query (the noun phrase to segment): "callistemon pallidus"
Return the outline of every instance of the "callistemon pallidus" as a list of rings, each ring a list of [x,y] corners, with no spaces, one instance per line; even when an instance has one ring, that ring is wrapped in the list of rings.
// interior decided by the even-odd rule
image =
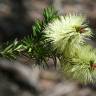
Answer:
[[[60,60],[61,64],[61,68],[65,74],[65,75],[70,76],[70,77],[85,83],[92,82],[96,81],[96,71],[95,67],[96,63],[96,57],[94,53],[94,50],[89,45],[88,46],[84,40],[84,38],[89,37],[92,35],[91,29],[88,26],[86,22],[86,18],[81,15],[73,15],[60,16],[59,19],[56,19],[47,26],[44,31],[45,32],[45,36],[49,39],[46,39],[52,42],[54,49],[57,49],[57,53],[58,51],[61,55]]]
[[[80,16],[76,15],[68,15],[64,16],[60,16],[60,18],[53,21],[54,22],[49,23],[49,24],[45,29],[44,31],[46,35],[44,36],[48,37],[48,40],[51,40],[53,44],[54,48],[58,49],[59,51],[60,52],[65,54],[65,55],[69,54],[67,55],[71,54],[70,55],[74,54],[74,51],[79,49],[80,46],[85,43],[84,40],[85,37],[93,35],[92,34],[91,30],[88,26],[85,22],[86,22],[86,18],[81,15]]]
[[[80,81],[80,82],[87,83],[93,83],[95,82],[96,84],[96,54],[94,54],[94,51],[96,51],[91,48],[93,47],[88,46],[84,46],[77,52],[79,53],[73,56],[75,57],[63,57],[62,55],[60,62],[61,60],[61,67],[62,71],[64,74],[64,75]]]

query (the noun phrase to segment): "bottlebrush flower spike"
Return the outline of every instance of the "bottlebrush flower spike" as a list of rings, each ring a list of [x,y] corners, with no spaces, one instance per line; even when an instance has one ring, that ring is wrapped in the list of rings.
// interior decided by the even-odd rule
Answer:
[[[87,83],[96,83],[96,54],[95,54],[93,49],[91,49],[93,48],[89,46],[85,46],[83,47],[79,50],[77,55],[74,56],[76,57],[62,57],[60,61],[61,61],[61,66],[62,66],[60,70],[62,69],[63,72],[65,76],[67,76],[79,81],[86,84]]]
[[[64,52],[66,52],[66,51],[65,51],[67,47],[67,54],[68,54],[68,50],[71,55],[70,51],[71,52],[74,52],[74,50],[78,50],[78,49],[80,46],[81,45],[84,43],[84,38],[87,36],[91,36],[92,34],[91,30],[86,23],[86,18],[81,15],[80,16],[78,15],[68,15],[64,16],[60,16],[60,18],[58,19],[56,19],[47,26],[44,31],[46,35],[44,36],[48,37],[48,40],[51,40],[54,46],[54,48],[58,49],[61,53]]]

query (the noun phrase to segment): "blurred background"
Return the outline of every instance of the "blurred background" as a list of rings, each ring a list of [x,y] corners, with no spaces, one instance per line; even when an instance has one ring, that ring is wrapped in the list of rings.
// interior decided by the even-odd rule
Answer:
[[[95,34],[96,26],[96,0],[0,0],[0,42],[4,42],[9,40],[13,40],[15,38],[21,39],[22,38],[26,35],[31,34],[32,30],[32,25],[34,24],[34,20],[37,18],[43,19],[42,18],[42,13],[43,9],[49,6],[49,5],[53,5],[54,6],[57,11],[58,9],[59,14],[73,13],[73,12],[78,13],[84,14],[88,17],[88,21],[89,25],[92,29]]]

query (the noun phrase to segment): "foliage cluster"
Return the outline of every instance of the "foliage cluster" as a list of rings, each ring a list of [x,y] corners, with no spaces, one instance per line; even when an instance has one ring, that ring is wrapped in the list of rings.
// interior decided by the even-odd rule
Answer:
[[[43,15],[43,19],[42,21],[38,19],[37,19],[32,27],[32,32],[30,36],[28,36],[24,37],[24,39],[19,41],[17,40],[11,41],[13,42],[8,42],[4,44],[0,47],[0,56],[3,57],[10,59],[11,57],[11,59],[14,58],[14,60],[17,56],[18,55],[22,54],[28,56],[32,58],[35,58],[36,62],[36,64],[42,64],[43,61],[46,64],[47,63],[46,58],[55,58],[55,53],[52,49],[50,43],[51,42],[47,42],[45,41],[46,37],[44,37],[44,33],[45,34],[43,31],[48,24],[48,23],[53,21],[55,19],[59,17],[57,12],[56,9],[55,11],[53,7],[49,7],[45,9],[44,8]]]

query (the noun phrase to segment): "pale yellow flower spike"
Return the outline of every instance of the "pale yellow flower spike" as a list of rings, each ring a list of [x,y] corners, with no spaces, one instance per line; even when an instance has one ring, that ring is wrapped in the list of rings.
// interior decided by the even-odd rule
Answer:
[[[73,15],[69,14],[71,15],[61,16],[60,17],[60,18],[53,21],[54,22],[49,23],[47,27],[46,27],[44,31],[46,35],[44,36],[48,37],[48,40],[52,40],[53,42],[54,48],[55,48],[59,49],[61,53],[65,51],[65,47],[70,44],[69,53],[71,49],[72,50],[77,50],[82,42],[83,44],[84,42],[84,38],[87,36],[91,36],[92,34],[91,30],[85,22],[86,22],[86,18],[81,15],[80,16],[75,14]],[[68,53],[68,49],[67,48],[67,53]]]

